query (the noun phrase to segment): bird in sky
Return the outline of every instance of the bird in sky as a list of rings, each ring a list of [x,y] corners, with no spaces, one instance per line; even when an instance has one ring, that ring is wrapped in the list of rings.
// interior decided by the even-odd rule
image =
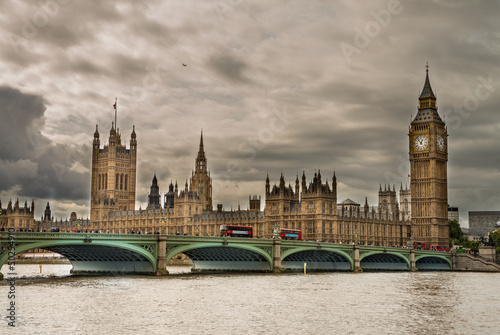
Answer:
[[[187,64],[182,63],[183,66],[187,66]]]

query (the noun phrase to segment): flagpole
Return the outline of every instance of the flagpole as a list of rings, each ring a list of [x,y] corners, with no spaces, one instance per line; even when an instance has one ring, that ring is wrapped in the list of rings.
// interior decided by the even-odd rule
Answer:
[[[117,129],[117,98],[115,98],[115,102],[114,106],[115,112],[115,129]]]

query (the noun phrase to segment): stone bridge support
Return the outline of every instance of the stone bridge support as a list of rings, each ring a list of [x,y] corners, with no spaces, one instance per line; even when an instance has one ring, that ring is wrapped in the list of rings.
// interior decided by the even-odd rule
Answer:
[[[360,262],[360,249],[358,244],[355,244],[354,247],[354,254],[353,252],[354,258],[354,262],[353,271],[356,272],[363,272]]]
[[[273,272],[277,273],[283,271],[281,265],[281,240],[274,240],[273,243]]]
[[[416,267],[415,254],[415,249],[412,248],[410,251],[410,271],[418,271],[418,268]]]
[[[157,276],[168,275],[169,273],[166,268],[167,263],[166,260],[166,243],[167,239],[166,235],[160,235],[158,238],[158,249],[157,264],[156,271],[155,275]]]

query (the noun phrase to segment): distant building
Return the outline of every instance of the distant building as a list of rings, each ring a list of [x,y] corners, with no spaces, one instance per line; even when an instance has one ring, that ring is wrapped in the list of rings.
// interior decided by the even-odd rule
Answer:
[[[476,236],[480,237],[487,236],[489,232],[494,231],[496,227],[497,223],[500,223],[500,211],[469,211],[469,236]]]
[[[459,211],[458,207],[456,207],[448,205],[448,220],[456,220],[458,223],[459,221]]]

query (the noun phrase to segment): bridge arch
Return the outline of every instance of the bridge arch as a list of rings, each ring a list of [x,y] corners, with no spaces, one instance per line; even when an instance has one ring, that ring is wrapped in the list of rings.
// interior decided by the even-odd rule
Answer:
[[[139,245],[124,242],[105,240],[94,240],[90,243],[78,240],[43,240],[29,243],[22,243],[15,246],[15,255],[34,249],[46,249],[60,254],[64,256],[70,261],[73,266],[71,272],[75,274],[84,273],[154,273],[157,267],[156,256],[157,251],[156,247],[149,251]],[[0,267],[7,262],[9,256],[7,251],[0,255]]]
[[[372,251],[360,255],[360,267],[364,270],[409,270],[411,266],[410,261],[405,255],[397,252],[385,251]]]
[[[302,269],[305,262],[307,269],[328,271],[337,270],[341,270],[348,271],[353,269],[354,262],[351,256],[346,252],[342,250],[330,248],[306,247],[298,247],[283,251],[281,255],[281,264],[283,269]]]
[[[213,243],[205,243],[187,244],[174,247],[167,252],[166,259],[167,264],[177,254],[182,253],[186,255],[192,260],[195,269],[210,270],[244,270],[248,271],[252,270],[265,271],[269,271],[273,269],[273,260],[271,254],[272,249],[270,247],[265,250],[261,248],[250,245],[234,243],[227,244]]]
[[[448,258],[444,256],[438,255],[420,255],[415,258],[415,265],[417,269],[422,270],[452,270],[452,261]]]

